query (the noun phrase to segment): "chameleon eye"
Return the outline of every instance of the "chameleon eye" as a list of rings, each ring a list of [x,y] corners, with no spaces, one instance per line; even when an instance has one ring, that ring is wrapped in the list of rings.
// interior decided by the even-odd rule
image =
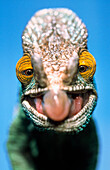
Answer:
[[[18,80],[22,83],[26,85],[27,84],[30,82],[33,76],[33,67],[32,67],[30,55],[27,53],[25,53],[21,59],[17,62],[16,67],[16,73]]]
[[[23,71],[24,75],[29,76],[31,76],[33,73],[33,69],[28,69]]]
[[[88,79],[93,78],[94,73],[95,75],[96,67],[96,62],[93,56],[87,51],[82,51],[81,55],[80,53],[79,56],[79,72],[84,79]]]
[[[80,65],[79,68],[79,72],[82,73],[86,71],[87,71],[88,67],[84,65]]]

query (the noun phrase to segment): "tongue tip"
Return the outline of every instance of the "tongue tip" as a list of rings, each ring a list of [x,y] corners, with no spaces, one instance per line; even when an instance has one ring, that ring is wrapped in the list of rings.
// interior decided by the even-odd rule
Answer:
[[[53,120],[54,121],[63,121],[68,115],[69,111],[68,106],[62,107],[64,106],[56,107],[52,107],[45,104],[44,107],[44,111],[47,117]]]
[[[53,91],[46,92],[48,93],[46,95],[45,93],[44,100],[43,108],[44,112],[47,116],[48,117],[52,120],[55,121],[62,121],[67,117],[68,117],[69,112],[71,103],[70,100],[67,95],[64,91],[59,90],[57,94]]]

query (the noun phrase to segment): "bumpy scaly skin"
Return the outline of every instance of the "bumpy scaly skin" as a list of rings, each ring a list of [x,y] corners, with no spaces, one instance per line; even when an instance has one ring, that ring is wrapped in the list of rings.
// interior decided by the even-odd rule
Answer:
[[[38,126],[59,131],[78,131],[82,130],[89,121],[90,118],[96,104],[97,96],[93,81],[86,81],[77,71],[79,55],[82,49],[87,49],[87,30],[85,26],[79,18],[71,10],[65,9],[45,9],[36,13],[31,19],[25,29],[22,36],[24,53],[30,53],[32,63],[34,71],[34,76],[31,81],[24,89],[22,96],[22,103],[24,111],[26,111],[34,123]],[[79,93],[87,90],[92,90],[94,94],[91,94],[88,102],[78,114],[69,119],[67,119],[62,123],[57,126],[48,121],[48,117],[44,115],[39,114],[36,110],[31,107],[28,101],[24,99],[24,95],[25,96],[33,94],[33,95],[50,90],[54,90],[58,91],[60,89],[71,93],[75,92]]]
[[[14,170],[57,170],[55,169],[72,170],[95,170],[96,166],[98,150],[98,144],[97,135],[94,123],[92,119],[90,119],[92,113],[95,107],[97,99],[97,95],[93,78],[96,66],[93,58],[87,50],[87,29],[80,19],[71,10],[65,9],[45,9],[38,12],[31,18],[24,31],[22,36],[24,56],[18,61],[16,68],[16,74],[22,85],[20,96],[21,105],[19,108],[18,115],[10,127],[10,132],[8,142],[7,144],[11,162]],[[77,103],[73,105],[78,105],[78,101],[84,100],[84,105],[77,114],[73,114],[74,110],[71,103]],[[87,63],[88,68],[86,74],[83,72],[81,73],[79,69],[82,64]],[[60,118],[54,115],[58,110],[59,116],[62,116],[61,112],[70,114]],[[23,114],[25,112],[29,119]],[[39,106],[34,107],[35,103]],[[81,132],[77,134],[73,132]],[[51,115],[51,110],[54,114]],[[48,132],[44,129],[50,130]],[[30,74],[27,76],[27,72]]]

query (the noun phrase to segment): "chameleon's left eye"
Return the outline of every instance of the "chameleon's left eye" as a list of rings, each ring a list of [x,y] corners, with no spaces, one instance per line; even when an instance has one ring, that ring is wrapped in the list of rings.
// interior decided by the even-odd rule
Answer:
[[[29,83],[31,80],[33,76],[33,67],[32,67],[30,55],[27,53],[25,53],[21,59],[17,62],[16,67],[16,74],[19,81],[25,85]]]
[[[96,67],[96,62],[94,58],[89,52],[85,50],[86,51],[82,51],[82,52],[79,56],[79,72],[83,78],[88,80],[89,79],[93,78],[94,73],[95,75]]]

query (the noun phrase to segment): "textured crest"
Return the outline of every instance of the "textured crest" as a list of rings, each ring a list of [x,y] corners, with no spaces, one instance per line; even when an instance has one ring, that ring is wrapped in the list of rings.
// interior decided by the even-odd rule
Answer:
[[[28,23],[24,31],[22,36],[23,44],[23,48],[25,52],[28,51],[28,52],[32,50],[32,48],[34,53],[37,49],[37,52],[41,52],[41,51],[47,55],[47,54],[51,53],[52,55],[57,51],[58,54],[62,51],[65,49],[69,48],[70,52],[72,47],[72,50],[80,47],[84,49],[87,45],[87,36],[88,36],[86,27],[85,26],[82,22],[77,15],[70,10],[61,8],[62,9],[45,9],[38,12],[34,15]]]

